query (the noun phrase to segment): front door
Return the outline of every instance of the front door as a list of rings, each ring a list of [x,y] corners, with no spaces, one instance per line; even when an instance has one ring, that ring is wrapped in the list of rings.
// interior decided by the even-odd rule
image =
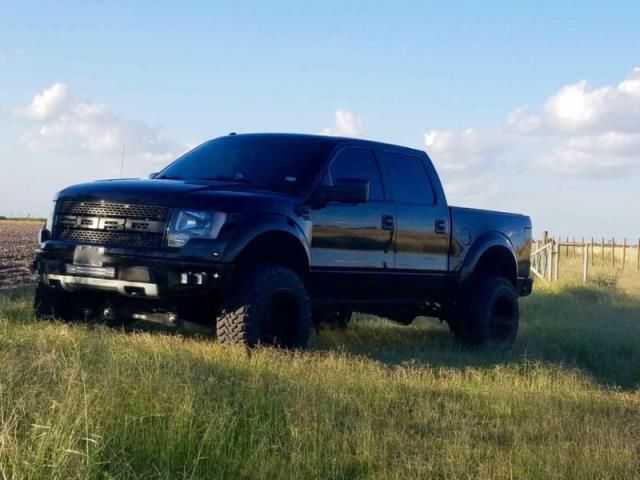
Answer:
[[[372,151],[365,148],[348,147],[338,152],[331,165],[324,181],[325,185],[332,185],[337,178],[351,178],[367,180],[370,186],[368,203],[359,204],[328,203],[312,210],[313,227],[311,247],[311,272],[317,282],[314,282],[325,295],[340,297],[344,291],[353,297],[354,287],[358,287],[360,297],[367,298],[377,295],[384,282],[384,273],[389,271],[393,265],[394,206],[392,202],[386,201],[378,163]]]

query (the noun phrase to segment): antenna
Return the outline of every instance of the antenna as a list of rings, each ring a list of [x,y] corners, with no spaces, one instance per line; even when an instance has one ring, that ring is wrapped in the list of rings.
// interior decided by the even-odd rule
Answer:
[[[123,144],[122,151],[121,163],[120,170],[120,178],[123,178],[124,164],[125,156],[126,144]]]

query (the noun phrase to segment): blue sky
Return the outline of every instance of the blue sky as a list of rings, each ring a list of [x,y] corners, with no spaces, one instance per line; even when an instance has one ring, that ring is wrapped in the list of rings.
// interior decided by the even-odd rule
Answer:
[[[621,206],[635,201],[640,178],[640,90],[635,91],[640,65],[640,4],[633,2],[541,2],[385,2],[192,2],[178,7],[175,2],[3,2],[0,18],[0,160],[6,181],[0,194],[0,214],[45,214],[53,193],[65,185],[95,178],[118,176],[122,144],[127,144],[125,175],[143,176],[188,147],[230,131],[288,131],[344,133],[427,149],[442,174],[452,203],[530,213],[538,230],[547,229],[560,235],[640,237],[638,225]]]

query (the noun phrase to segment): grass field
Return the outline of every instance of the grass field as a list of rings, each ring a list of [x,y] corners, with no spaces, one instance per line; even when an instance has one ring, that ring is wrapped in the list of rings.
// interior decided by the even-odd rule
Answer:
[[[212,339],[153,332],[126,332],[105,327],[34,321],[30,312],[30,288],[5,291],[0,298],[0,473],[3,478],[231,478],[235,479],[322,478],[454,478],[534,478],[619,479],[640,477],[640,294],[640,276],[629,270],[618,279],[626,288],[615,288],[604,281],[585,288],[569,279],[551,288],[538,283],[535,295],[522,301],[521,333],[512,352],[468,351],[454,343],[445,327],[427,318],[405,328],[379,319],[360,317],[346,333],[325,330],[313,336],[311,353],[288,353],[266,349],[253,352],[219,346]]]

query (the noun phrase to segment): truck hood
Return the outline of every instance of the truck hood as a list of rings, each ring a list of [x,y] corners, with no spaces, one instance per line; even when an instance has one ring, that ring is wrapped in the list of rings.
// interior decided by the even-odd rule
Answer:
[[[59,192],[57,200],[78,200],[96,202],[105,201],[109,202],[189,208],[235,210],[241,209],[247,204],[265,203],[265,201],[285,202],[290,204],[297,201],[296,197],[283,193],[254,188],[243,184],[181,180],[163,180],[157,179],[149,180],[129,179],[127,180],[117,180],[97,181],[68,187]]]

